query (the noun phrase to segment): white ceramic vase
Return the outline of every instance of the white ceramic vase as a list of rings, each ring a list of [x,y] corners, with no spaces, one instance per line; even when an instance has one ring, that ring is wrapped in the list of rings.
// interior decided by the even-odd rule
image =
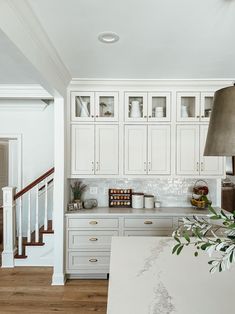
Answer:
[[[89,117],[88,104],[88,102],[84,101],[82,101],[81,104],[81,108],[80,117]]]
[[[130,117],[133,118],[140,118],[141,116],[140,102],[138,101],[132,101],[131,104]]]

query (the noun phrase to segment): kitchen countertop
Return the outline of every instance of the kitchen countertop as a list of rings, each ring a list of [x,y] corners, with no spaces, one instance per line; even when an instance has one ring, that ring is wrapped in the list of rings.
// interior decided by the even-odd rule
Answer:
[[[234,264],[229,271],[213,274],[209,273],[210,266],[208,265],[209,257],[205,252],[200,252],[198,257],[194,257],[194,247],[189,246],[183,250],[179,256],[172,255],[171,251],[176,242],[170,238],[158,237],[114,237],[112,241],[111,254],[110,275],[108,297],[108,314],[182,314],[209,314],[234,313],[234,288],[235,266]]]
[[[103,215],[101,214],[107,215],[105,214],[114,215],[131,215],[129,214],[138,215],[144,215],[169,216],[179,217],[186,216],[191,216],[195,215],[200,216],[205,216],[210,214],[209,210],[205,209],[196,209],[192,207],[163,207],[152,209],[144,209],[122,208],[118,208],[98,207],[100,208],[96,208],[88,210],[85,209],[77,211],[66,212],[66,215]],[[217,206],[216,211],[217,211],[221,210]]]

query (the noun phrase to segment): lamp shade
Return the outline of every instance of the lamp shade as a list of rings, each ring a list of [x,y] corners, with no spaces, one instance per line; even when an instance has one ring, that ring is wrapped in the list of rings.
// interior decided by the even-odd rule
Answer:
[[[219,90],[215,92],[213,107],[210,120],[204,153],[205,156],[235,156],[235,86],[231,86]]]

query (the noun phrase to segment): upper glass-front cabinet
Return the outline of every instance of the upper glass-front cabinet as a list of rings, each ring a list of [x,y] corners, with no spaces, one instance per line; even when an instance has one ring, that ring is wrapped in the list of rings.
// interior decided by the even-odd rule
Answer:
[[[200,93],[196,93],[185,92],[181,93],[177,93],[177,120],[180,121],[198,121],[200,118]]]
[[[96,114],[96,120],[101,121],[117,121],[118,119],[118,93],[110,92],[96,92],[95,94]]]
[[[177,121],[188,121],[186,122],[193,121],[209,121],[210,115],[212,110],[213,102],[213,92],[205,92],[201,93],[197,92],[196,93],[186,92],[179,92],[181,93],[177,93]]]
[[[80,121],[80,122],[99,121],[118,121],[118,93],[116,92],[72,92],[71,99],[71,120],[75,122]]]
[[[132,93],[125,93],[125,120],[128,121],[136,122],[147,121],[148,108],[147,107],[147,93],[134,92]]]
[[[125,93],[125,121],[132,122],[137,122],[150,121],[148,122],[157,121],[170,121],[170,102],[171,100],[170,93],[167,92],[163,93],[159,92],[149,93],[142,93],[136,92],[134,93]]]
[[[215,93],[209,92],[203,92],[205,93],[201,93],[201,120],[204,121],[209,121],[213,106],[214,94]]]
[[[151,121],[170,121],[170,107],[171,109],[170,103],[171,99],[170,97],[170,93],[161,93],[155,92],[157,93],[148,93],[148,120]]]

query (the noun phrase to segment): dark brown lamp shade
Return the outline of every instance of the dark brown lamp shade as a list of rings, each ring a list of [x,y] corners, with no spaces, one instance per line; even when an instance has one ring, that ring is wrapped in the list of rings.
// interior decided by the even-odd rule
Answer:
[[[231,86],[219,90],[215,92],[213,107],[210,120],[204,153],[205,156],[235,156],[235,86]]]

